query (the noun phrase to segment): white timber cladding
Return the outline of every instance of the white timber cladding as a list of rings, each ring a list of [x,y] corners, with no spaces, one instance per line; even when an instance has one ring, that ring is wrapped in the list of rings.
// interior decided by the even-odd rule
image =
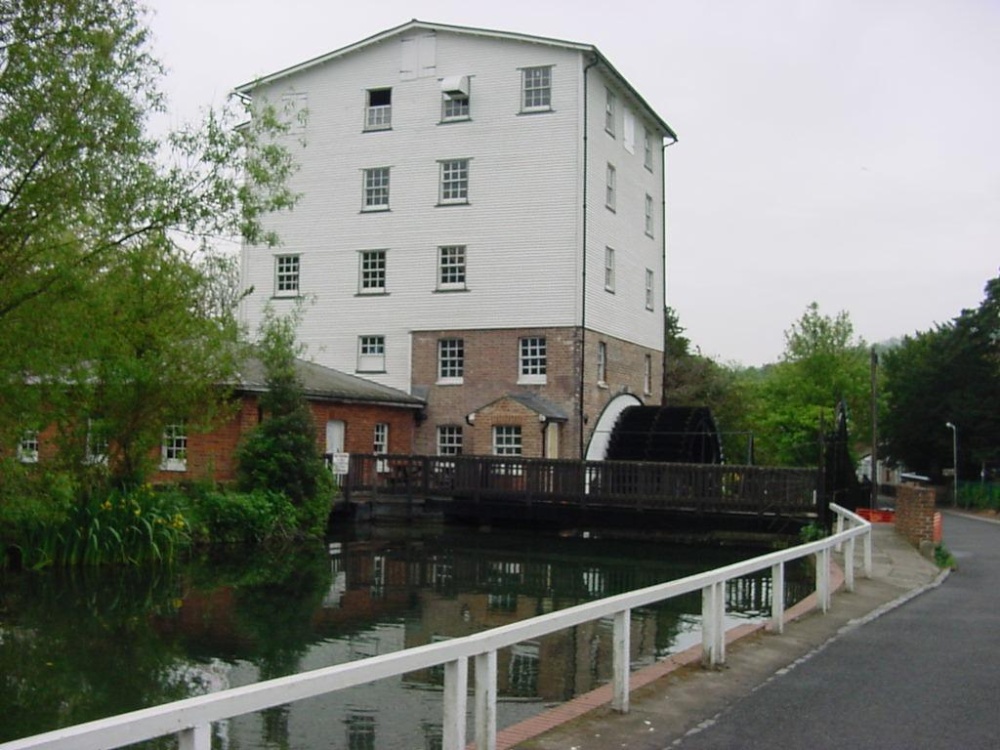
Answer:
[[[255,291],[244,303],[244,319],[255,330],[268,303],[280,313],[295,304],[293,299],[275,297],[274,256],[296,254],[300,259],[299,298],[306,300],[298,336],[316,362],[350,372],[355,368],[359,336],[385,336],[386,372],[371,379],[405,390],[410,389],[410,332],[415,330],[571,327],[580,323],[582,231],[582,80],[588,57],[580,50],[548,44],[461,33],[414,29],[365,45],[317,65],[304,67],[252,90],[253,101],[281,101],[291,94],[308,103],[308,123],[287,143],[300,162],[290,187],[302,196],[294,211],[270,216],[269,225],[281,237],[281,248],[244,247],[244,283]],[[587,326],[656,350],[662,347],[662,317],[645,311],[643,268],[652,267],[662,288],[660,132],[618,88],[618,118],[626,107],[635,115],[637,133],[651,127],[656,147],[653,172],[643,169],[643,149],[631,154],[604,132],[605,89],[617,80],[595,68],[589,72],[590,140]],[[551,68],[551,111],[522,113],[522,70],[542,66]],[[442,161],[468,160],[467,203],[440,206]],[[468,77],[469,119],[442,122],[442,78]],[[438,283],[439,247],[465,246],[465,288],[441,290]],[[380,295],[359,294],[359,253],[385,251],[385,286]],[[365,169],[389,169],[389,210],[363,212]],[[391,89],[391,128],[365,131],[369,90]],[[604,208],[605,163],[617,163],[619,211],[613,216]],[[617,248],[616,295],[605,293],[602,272],[605,246]],[[653,195],[656,208],[656,240],[644,235],[644,195]]]
[[[664,184],[660,152],[665,134],[614,79],[598,67],[588,73],[588,143],[590,167],[588,171],[587,288],[587,328],[658,351],[663,347],[662,311],[664,302],[663,211]],[[614,93],[617,120],[614,137],[605,128],[607,91]],[[604,272],[607,247],[613,247],[615,264],[613,293],[606,288]],[[615,211],[606,207],[607,164],[615,167]],[[653,149],[652,170],[646,168],[642,139],[646,128],[652,133]],[[652,270],[654,277],[654,302],[652,311],[646,307],[646,269]],[[652,199],[652,237],[646,233],[646,195]],[[625,134],[633,134],[638,144],[626,143]]]

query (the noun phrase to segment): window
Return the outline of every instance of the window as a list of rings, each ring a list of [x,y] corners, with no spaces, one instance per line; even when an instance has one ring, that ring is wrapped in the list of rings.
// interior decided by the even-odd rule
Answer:
[[[369,293],[384,293],[386,288],[386,250],[371,250],[360,252],[360,267],[359,292],[363,294]]]
[[[373,453],[376,455],[384,455],[388,453],[389,439],[389,425],[386,423],[377,423],[374,425],[373,438]],[[384,473],[389,471],[388,461],[382,460],[376,460],[376,471],[380,473]]]
[[[536,697],[538,693],[539,667],[539,645],[534,642],[527,642],[511,646],[508,670],[508,689],[511,695],[519,697]]]
[[[613,137],[615,137],[615,123],[617,108],[617,97],[610,89],[606,88],[605,126],[606,132]]]
[[[439,426],[437,429],[437,451],[438,455],[446,456],[451,455],[461,455],[463,451],[463,428],[460,426]]]
[[[607,344],[604,342],[599,342],[597,352],[598,357],[597,366],[597,379],[598,385],[606,385],[607,381]]]
[[[651,132],[647,129],[644,130],[644,167],[650,171],[653,171],[653,145]]]
[[[551,67],[538,67],[526,68],[522,70],[522,111],[528,112],[535,111],[545,111],[551,109]]]
[[[22,435],[18,445],[17,454],[18,460],[23,463],[37,463],[39,459],[39,433],[35,430],[27,430]]]
[[[443,204],[468,203],[468,190],[469,160],[465,159],[440,161],[441,177],[439,203]]]
[[[94,465],[101,464],[105,465],[108,463],[109,445],[108,429],[101,418],[88,418],[84,460],[88,464]]]
[[[493,454],[499,456],[518,456],[522,455],[522,442],[521,427],[518,425],[495,425],[493,428]]]
[[[652,391],[652,356],[648,353],[644,357],[643,386],[644,395],[649,395]]]
[[[606,175],[606,207],[613,211],[616,209],[616,168],[612,165],[608,163]]]
[[[438,340],[438,383],[462,383],[464,370],[464,339],[451,338]]]
[[[462,245],[439,246],[438,279],[438,289],[466,289],[466,246]]]
[[[364,195],[363,210],[368,211],[389,210],[389,167],[364,169]]]
[[[161,469],[165,471],[186,471],[187,467],[186,455],[187,451],[187,438],[186,427],[183,421],[166,426],[162,434],[161,451]]]
[[[345,722],[347,726],[347,750],[376,750],[376,727],[375,716],[367,713],[353,713],[347,717]]]
[[[454,76],[442,80],[442,114],[441,118],[443,122],[466,120],[470,118],[470,80],[468,76]]]
[[[652,238],[654,235],[654,218],[653,197],[646,193],[645,200],[645,233]]]
[[[308,114],[308,95],[304,92],[290,92],[282,95],[280,100],[281,106],[277,114],[286,129],[285,134],[290,135],[301,135],[305,133]]]
[[[545,337],[529,337],[520,339],[519,370],[519,383],[545,384],[546,380],[547,362],[546,341]]]
[[[615,288],[615,253],[614,249],[610,247],[606,247],[605,254],[605,264],[604,281],[605,289],[610,292],[614,292]]]
[[[365,130],[383,130],[391,128],[391,88],[383,88],[379,89],[371,89],[366,92],[366,103]]]
[[[384,336],[371,336],[359,336],[359,349],[357,371],[362,372],[385,372],[385,343]]]
[[[275,296],[295,296],[299,293],[300,275],[300,255],[277,255],[275,259]]]
[[[645,276],[645,306],[647,310],[654,310],[654,272],[650,269],[646,269]]]

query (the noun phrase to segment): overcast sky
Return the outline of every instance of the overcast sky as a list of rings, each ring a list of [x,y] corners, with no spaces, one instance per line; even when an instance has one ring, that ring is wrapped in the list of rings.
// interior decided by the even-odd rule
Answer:
[[[858,334],[870,343],[930,328],[981,302],[984,283],[1000,270],[1000,0],[631,0],[628,4],[587,0],[504,0],[500,2],[437,0],[354,2],[331,0],[149,0],[155,52],[170,71],[164,87],[178,122],[195,118],[200,108],[221,103],[234,86],[349,44],[412,19],[556,37],[596,45],[679,135],[679,142],[667,150],[668,298],[695,346],[722,361],[754,365],[777,360],[784,348],[784,332],[814,300],[827,315],[846,309]]]

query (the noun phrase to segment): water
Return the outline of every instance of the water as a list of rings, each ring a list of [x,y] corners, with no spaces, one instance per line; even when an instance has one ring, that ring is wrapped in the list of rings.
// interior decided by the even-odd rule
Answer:
[[[210,553],[168,571],[112,570],[7,574],[0,586],[0,742],[182,698],[469,634],[595,599],[695,573],[759,554],[760,549],[704,548],[520,533],[438,529],[358,538],[347,534],[322,546],[266,551],[243,549]],[[435,748],[440,746],[442,669],[430,669],[217,724],[213,746],[233,750],[340,748]],[[506,726],[611,680],[611,620],[591,623],[506,649],[498,654],[499,726]],[[632,613],[632,665],[635,669],[698,642],[698,594]],[[734,582],[727,593],[734,618],[760,618],[770,609],[770,580],[763,576]],[[794,599],[812,584],[800,580]],[[796,591],[795,574],[789,571],[790,591]]]

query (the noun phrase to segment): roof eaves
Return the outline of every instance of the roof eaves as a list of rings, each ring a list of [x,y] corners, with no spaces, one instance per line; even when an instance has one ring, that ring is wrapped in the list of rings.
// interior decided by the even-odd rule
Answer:
[[[334,59],[401,33],[414,29],[422,29],[496,38],[550,45],[583,51],[597,51],[592,45],[545,37],[486,29],[413,20],[380,32],[359,41],[300,63],[260,77],[236,87],[233,92],[246,98],[255,87],[272,82]]]

